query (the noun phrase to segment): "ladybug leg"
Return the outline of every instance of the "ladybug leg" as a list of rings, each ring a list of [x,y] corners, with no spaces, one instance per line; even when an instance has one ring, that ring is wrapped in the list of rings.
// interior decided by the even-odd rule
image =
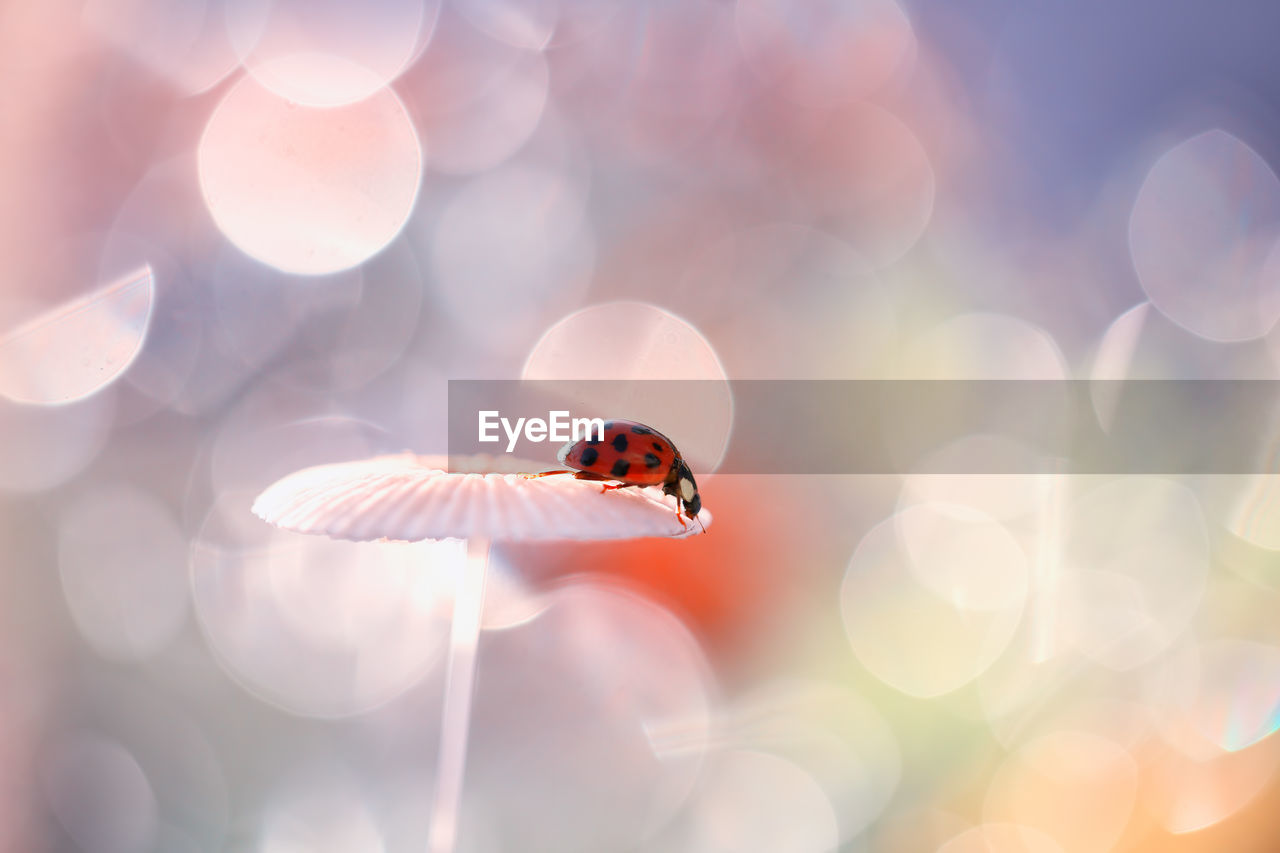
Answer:
[[[589,481],[602,481],[601,493],[618,489],[627,488],[639,488],[643,484],[618,482],[611,477],[586,471],[578,471],[573,472],[576,479]]]
[[[602,485],[601,493],[625,488],[640,488],[642,484],[615,482],[610,482]]]
[[[553,475],[575,473],[565,469],[561,469],[559,470],[547,471],[523,475],[528,478],[536,478]]]

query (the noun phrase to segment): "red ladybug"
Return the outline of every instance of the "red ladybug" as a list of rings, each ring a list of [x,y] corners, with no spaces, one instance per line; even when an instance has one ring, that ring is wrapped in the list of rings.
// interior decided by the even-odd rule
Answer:
[[[664,493],[676,497],[690,519],[697,516],[701,508],[701,500],[693,474],[672,442],[659,432],[642,424],[625,420],[612,420],[605,423],[602,436],[567,443],[558,453],[560,463],[576,470],[578,479],[620,480],[621,485],[604,488],[661,485]]]

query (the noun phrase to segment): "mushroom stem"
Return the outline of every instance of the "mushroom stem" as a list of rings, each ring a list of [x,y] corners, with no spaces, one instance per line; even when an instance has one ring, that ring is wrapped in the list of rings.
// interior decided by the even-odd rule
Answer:
[[[450,650],[445,678],[435,795],[428,841],[428,853],[452,853],[455,847],[466,755],[476,661],[490,543],[486,537],[467,540],[467,559],[457,580],[451,629]]]

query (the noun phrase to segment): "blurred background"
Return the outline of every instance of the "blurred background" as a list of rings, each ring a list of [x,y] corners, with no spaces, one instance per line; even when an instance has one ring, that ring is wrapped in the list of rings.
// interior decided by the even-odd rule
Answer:
[[[0,5],[0,687],[0,849],[7,851],[416,851],[426,847],[457,542],[354,545],[273,531],[247,511],[255,494],[292,469],[401,450],[445,453],[448,379],[1276,378],[1280,370],[1280,70],[1274,45],[1280,10],[1269,2],[878,0],[61,0]],[[693,540],[496,547],[481,648],[459,851],[576,851],[1271,851],[1280,828],[1280,561],[1280,491],[1274,477],[936,477],[923,470],[882,477],[715,476],[713,453],[698,477],[715,525]],[[999,464],[1027,450],[995,434],[970,436],[937,452]],[[721,448],[734,424],[726,401],[694,444]]]

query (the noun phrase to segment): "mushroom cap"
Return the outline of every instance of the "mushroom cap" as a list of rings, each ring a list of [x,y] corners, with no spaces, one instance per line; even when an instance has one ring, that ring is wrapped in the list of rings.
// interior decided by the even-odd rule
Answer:
[[[404,453],[357,461],[316,466],[289,474],[266,489],[253,503],[253,512],[273,525],[296,532],[325,534],[333,538],[359,541],[487,538],[504,541],[606,540],[652,537],[680,538],[702,532],[711,522],[710,512],[702,510],[694,521],[680,521],[677,500],[654,487],[603,490],[601,481],[580,480],[567,473],[538,477],[512,470],[517,461],[483,456],[453,459],[455,471],[445,470],[450,459]]]

